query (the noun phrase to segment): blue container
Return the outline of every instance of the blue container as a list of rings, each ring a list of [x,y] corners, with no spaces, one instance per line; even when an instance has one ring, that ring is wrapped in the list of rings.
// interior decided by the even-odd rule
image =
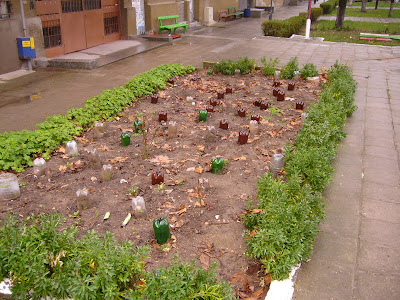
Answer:
[[[17,37],[18,54],[19,54],[20,59],[27,59],[36,58],[36,55],[34,43],[34,39],[31,37]]]
[[[249,9],[244,9],[244,17],[250,17],[251,10]]]

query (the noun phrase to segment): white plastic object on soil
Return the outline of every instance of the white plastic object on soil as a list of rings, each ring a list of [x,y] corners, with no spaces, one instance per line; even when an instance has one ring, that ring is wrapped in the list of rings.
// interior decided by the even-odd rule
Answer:
[[[300,78],[300,71],[296,70],[295,72],[294,70],[294,75],[293,79],[295,80],[299,80]]]
[[[170,121],[168,124],[168,138],[175,138],[177,135],[178,130],[177,129],[177,125],[175,121]]]
[[[74,141],[68,141],[66,144],[65,150],[65,154],[69,157],[74,157],[78,156],[78,150],[77,143]]]
[[[277,70],[276,70],[274,74],[274,80],[278,81],[279,80],[281,79],[281,71]]]
[[[211,185],[210,184],[209,179],[205,178],[199,178],[198,181],[199,188],[202,190],[200,191],[207,192],[211,189]]]
[[[33,162],[33,174],[37,175],[38,176],[45,174],[46,168],[46,161],[42,158],[36,158]]]
[[[101,176],[102,174],[102,180],[104,181],[108,181],[112,179],[114,175],[113,169],[111,164],[107,164],[102,166],[102,171]]]
[[[93,137],[96,139],[103,137],[105,133],[105,123],[97,122],[94,124],[93,133]]]
[[[283,168],[284,164],[284,155],[282,154],[274,154],[271,160],[270,167],[270,171],[275,175]]]
[[[93,169],[100,169],[102,168],[102,164],[100,158],[100,157],[95,147],[91,150],[87,151],[88,155],[88,159],[90,167]]]
[[[187,102],[192,102],[193,101],[193,97],[191,96],[187,96],[186,99]]]
[[[0,200],[11,200],[19,197],[20,195],[20,190],[17,176],[15,174],[11,173],[2,173],[4,174],[0,174]]]
[[[304,112],[301,114],[302,121],[304,122],[307,117],[308,117],[308,113]]]
[[[235,75],[241,75],[240,69],[235,69]]]
[[[258,134],[259,130],[259,126],[257,121],[255,120],[251,120],[249,124],[249,128],[250,134],[254,135]]]
[[[216,133],[215,126],[211,125],[212,126],[207,126],[206,135],[206,137],[205,135],[206,142],[210,143],[212,142],[216,142]]]
[[[80,189],[76,192],[77,198],[77,205],[79,210],[83,210],[91,207],[89,192],[87,188],[82,188],[84,189]]]
[[[140,196],[133,198],[132,200],[133,216],[136,218],[147,218],[147,210],[145,204],[144,198]]]

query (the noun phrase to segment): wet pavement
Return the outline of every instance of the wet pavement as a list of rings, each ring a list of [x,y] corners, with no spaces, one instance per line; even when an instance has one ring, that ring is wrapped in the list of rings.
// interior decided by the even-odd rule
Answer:
[[[298,56],[300,66],[310,61],[319,67],[329,67],[337,61],[350,66],[358,83],[356,95],[357,110],[346,125],[347,138],[339,145],[332,182],[325,192],[327,219],[321,225],[311,260],[303,265],[297,276],[294,299],[400,299],[400,257],[398,249],[400,245],[400,177],[399,158],[400,136],[400,47],[391,47],[288,39],[262,36],[260,26],[262,19],[240,19],[226,24],[194,31],[172,44],[130,57],[94,70],[39,69],[36,73],[0,84],[0,132],[8,130],[33,129],[35,124],[44,120],[46,116],[66,112],[69,108],[82,106],[87,99],[98,94],[103,90],[121,85],[134,76],[160,64],[169,63],[183,63],[201,67],[203,61],[217,61],[223,59],[235,59],[246,56],[256,59],[259,64],[262,57],[271,58],[279,57],[281,67],[292,57]],[[287,18],[306,10],[306,5],[276,12],[273,18]],[[26,100],[28,95],[34,95],[30,102]]]

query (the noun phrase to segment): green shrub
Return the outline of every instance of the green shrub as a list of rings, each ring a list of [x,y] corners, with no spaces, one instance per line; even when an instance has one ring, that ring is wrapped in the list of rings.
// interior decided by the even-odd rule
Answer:
[[[236,69],[239,69],[241,74],[247,74],[253,71],[254,71],[256,65],[254,59],[250,59],[247,57],[243,58],[240,58],[240,59],[236,61],[232,60],[223,60],[215,64],[213,68],[214,71],[217,72],[221,73],[225,75],[234,75]]]
[[[276,179],[269,173],[265,174],[258,182],[258,204],[253,208],[260,208],[245,215],[244,220],[247,229],[245,233],[246,238],[247,252],[251,257],[259,259],[274,279],[286,279],[292,268],[310,256],[318,226],[324,215],[321,193],[329,182],[333,170],[331,163],[335,157],[337,144],[345,137],[344,126],[347,117],[355,111],[354,98],[356,84],[348,67],[337,63],[328,70],[328,81],[320,95],[319,101],[311,106],[308,111],[309,115],[297,136],[294,144],[288,144],[285,149],[285,179]]]
[[[320,8],[322,8],[323,12],[323,14],[330,14],[336,7],[339,3],[339,0],[329,0],[320,4]]]
[[[297,16],[284,20],[267,20],[262,23],[262,31],[265,36],[288,37],[292,36],[293,34],[297,34],[305,23],[307,18],[304,16]]]
[[[283,78],[292,79],[294,76],[294,71],[300,70],[299,69],[298,62],[298,58],[296,57],[292,57],[285,66],[282,67],[281,72],[281,77]]]
[[[262,69],[263,73],[267,76],[272,76],[274,75],[276,70],[277,70],[277,66],[279,62],[279,59],[277,58],[274,59],[270,58],[268,62],[265,57],[262,57],[261,60],[264,66]]]
[[[311,21],[313,22],[317,21],[318,17],[320,17],[323,13],[323,9],[321,8],[316,8],[316,7],[311,9]],[[300,15],[298,16],[304,16],[307,20],[308,18],[308,12],[302,12],[298,14]]]
[[[303,78],[306,79],[308,77],[314,77],[318,75],[318,71],[316,67],[313,63],[308,63],[304,65],[302,69],[300,69],[300,72]]]

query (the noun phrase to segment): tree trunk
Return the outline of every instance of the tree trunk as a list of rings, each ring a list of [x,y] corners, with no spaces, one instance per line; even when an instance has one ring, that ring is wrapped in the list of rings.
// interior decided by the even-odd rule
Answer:
[[[376,0],[375,9],[379,8],[378,7],[378,4],[379,0]]]
[[[394,4],[394,0],[391,0],[390,8],[388,16],[391,17],[392,17]]]
[[[361,12],[366,13],[367,12],[366,7],[367,0],[362,0],[361,11]]]
[[[339,0],[339,4],[336,21],[335,28],[338,28],[343,26],[344,24],[345,11],[346,9],[347,0]]]

